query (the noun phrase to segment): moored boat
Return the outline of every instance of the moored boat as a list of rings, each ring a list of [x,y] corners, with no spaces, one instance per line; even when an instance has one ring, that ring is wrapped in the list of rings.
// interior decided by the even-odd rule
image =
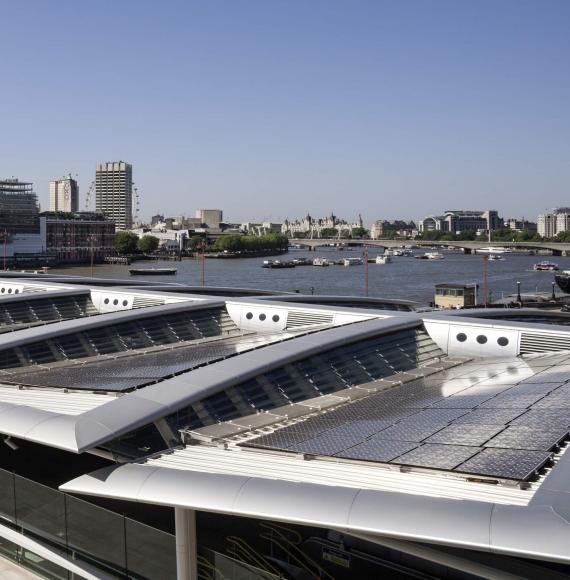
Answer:
[[[415,256],[416,259],[435,260],[441,260],[445,258],[446,257],[442,254],[438,252],[427,252],[422,255]]]
[[[353,258],[344,258],[343,262],[345,266],[363,265],[363,259],[360,257],[355,257]]]
[[[504,258],[502,255],[498,254],[490,254],[488,259],[492,261],[497,261],[504,260]]]
[[[262,267],[264,268],[273,269],[292,268],[296,267],[294,261],[290,262],[289,261],[273,260],[264,260]]]
[[[378,264],[387,264],[392,262],[391,257],[388,255],[378,255],[376,258],[375,263]]]
[[[178,272],[176,268],[153,268],[143,269],[133,268],[128,270],[131,275],[174,275]]]
[[[330,265],[330,261],[327,258],[323,257],[317,257],[312,261],[313,266],[325,267]]]
[[[558,264],[551,262],[545,260],[538,263],[534,264],[533,269],[535,271],[555,271],[559,270],[559,268]]]

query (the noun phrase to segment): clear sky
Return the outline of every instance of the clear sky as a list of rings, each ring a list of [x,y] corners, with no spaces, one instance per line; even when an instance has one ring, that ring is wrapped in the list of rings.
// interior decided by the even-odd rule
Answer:
[[[335,213],[350,220],[361,212],[367,224],[379,218],[415,218],[449,209],[498,209],[502,214],[535,218],[537,213],[555,205],[570,205],[570,0],[224,0],[0,0],[0,121],[0,175],[32,180],[46,210],[49,180],[68,172],[77,173],[82,197],[93,180],[96,162],[121,159],[132,163],[144,218],[156,212],[192,215],[197,207],[221,207],[229,220],[268,219]]]

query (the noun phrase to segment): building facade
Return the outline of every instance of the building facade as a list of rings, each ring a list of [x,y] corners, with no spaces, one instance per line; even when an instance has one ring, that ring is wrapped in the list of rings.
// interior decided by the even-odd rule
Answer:
[[[395,232],[397,236],[404,237],[412,237],[416,231],[416,224],[412,221],[407,222],[403,220],[394,220],[390,221],[386,220],[378,220],[371,226],[370,233],[371,239],[380,239],[390,233]]]
[[[265,235],[272,233],[281,233],[283,224],[280,222],[245,222],[240,225],[240,230],[244,232],[248,235],[260,236]]]
[[[570,207],[561,207],[559,208],[554,208],[551,213],[540,214],[538,217],[538,233],[543,237],[553,237],[562,232],[570,230]]]
[[[0,180],[0,232],[6,232],[9,234],[21,233],[26,234],[35,234],[39,233],[39,207],[36,194],[34,192],[32,183],[26,182],[22,182],[15,178]]]
[[[96,211],[113,220],[117,229],[122,230],[133,228],[133,196],[132,165],[123,161],[102,163],[97,165],[95,186],[96,198]]]
[[[460,210],[458,211],[445,211],[443,215],[435,216],[428,216],[418,222],[419,231],[438,231],[454,233],[470,230],[471,231],[485,231],[501,229],[503,224],[496,210],[477,211],[467,210]]]
[[[75,212],[79,211],[79,198],[77,181],[69,175],[59,180],[51,181],[49,185],[49,212]]]
[[[504,228],[516,231],[524,231],[522,230],[531,231],[537,231],[537,223],[528,221],[523,218],[509,218],[504,221]]]
[[[303,218],[292,221],[286,220],[282,223],[281,232],[291,237],[295,237],[298,233],[304,235],[311,237],[322,237],[323,230],[337,230],[337,235],[342,236],[343,233],[350,234],[354,228],[363,228],[363,220],[359,214],[357,221],[352,223],[337,217],[332,212],[330,216],[323,218],[314,218],[309,214]]]
[[[40,219],[45,240],[44,246],[47,253],[56,255],[56,259],[61,262],[85,262],[90,260],[92,254],[95,261],[99,261],[114,252],[115,228],[114,221],[106,218],[101,214],[93,212],[80,212],[62,218],[61,214],[46,212],[41,215]]]
[[[195,218],[200,220],[201,223],[205,224],[209,228],[220,228],[220,224],[223,220],[223,211],[219,209],[197,209],[195,214]]]

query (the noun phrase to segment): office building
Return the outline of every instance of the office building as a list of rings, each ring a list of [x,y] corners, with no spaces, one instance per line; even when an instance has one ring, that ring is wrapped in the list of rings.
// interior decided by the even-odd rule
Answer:
[[[463,231],[478,231],[480,232],[500,229],[504,226],[496,210],[477,211],[467,210],[460,210],[458,211],[445,211],[443,215],[435,216],[429,216],[419,221],[418,225],[420,232],[427,231],[438,231],[456,233]]]
[[[131,229],[133,225],[133,196],[132,165],[123,161],[102,163],[97,165],[95,189],[96,195],[96,211],[103,214],[114,221],[117,229],[122,230]]]
[[[62,217],[61,213],[51,212],[46,212],[40,215],[40,220],[42,233],[45,238],[44,247],[47,252],[56,256],[58,262],[87,262],[93,253],[94,261],[100,261],[106,256],[113,254],[115,238],[115,223],[101,214],[93,212],[80,212]]]
[[[555,236],[559,233],[570,230],[570,207],[561,207],[559,208],[554,208],[551,213],[540,214],[538,217],[537,226],[539,235],[549,238]]]
[[[59,180],[51,181],[49,185],[49,212],[62,212],[73,213],[79,211],[79,198],[77,181],[69,175]]]
[[[353,297],[289,295],[231,288],[134,287],[132,282],[95,286],[90,279],[5,275],[0,278],[2,347],[0,361],[0,555],[46,578],[168,580],[261,578],[272,579],[444,578],[450,580],[485,578],[567,578],[570,570],[570,486],[569,327],[563,313],[552,312],[547,325],[531,310],[498,309],[490,320],[486,311],[420,312],[405,301]]]
[[[196,218],[200,220],[202,224],[206,224],[207,227],[215,229],[220,227],[220,224],[223,220],[223,214],[222,210],[216,209],[197,209],[195,215]]]
[[[9,179],[0,180],[0,231],[5,231],[9,234],[21,233],[26,234],[35,234],[39,233],[39,209],[37,197],[33,190],[33,184],[28,182],[23,182],[14,178]]]

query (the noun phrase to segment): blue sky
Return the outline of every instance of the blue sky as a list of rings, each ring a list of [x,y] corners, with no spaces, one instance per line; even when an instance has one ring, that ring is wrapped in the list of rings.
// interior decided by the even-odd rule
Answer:
[[[34,181],[41,203],[47,207],[48,181],[67,172],[78,173],[81,194],[89,188],[97,162],[122,159],[133,163],[134,179],[140,191],[143,218],[157,212],[192,215],[196,207],[221,207],[229,220],[268,219],[335,213],[351,219],[360,212],[368,223],[381,218],[416,218],[446,209],[497,209],[503,214],[535,218],[537,213],[555,205],[570,205],[570,3],[566,0],[415,0],[206,0],[198,1],[0,0],[0,60],[2,75],[0,95],[0,174]]]

